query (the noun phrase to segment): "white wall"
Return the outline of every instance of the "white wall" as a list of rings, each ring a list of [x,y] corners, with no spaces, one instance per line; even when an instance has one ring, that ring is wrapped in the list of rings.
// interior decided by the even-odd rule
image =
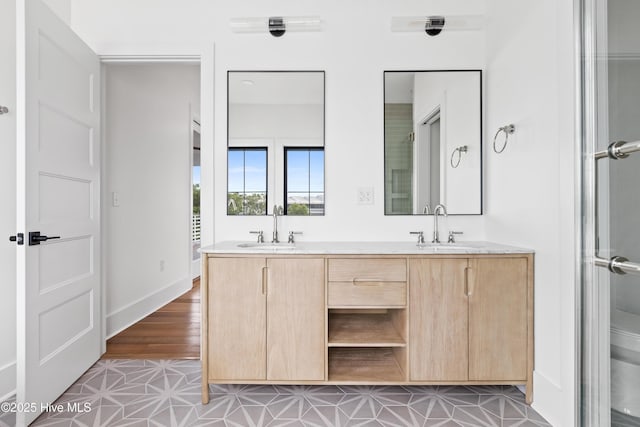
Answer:
[[[425,217],[384,217],[383,136],[383,71],[410,69],[486,69],[485,196],[486,215],[448,218],[448,227],[466,232],[462,239],[484,239],[530,247],[536,250],[536,346],[535,407],[556,426],[574,425],[575,372],[574,343],[574,184],[573,25],[571,0],[514,1],[494,0],[486,2],[489,24],[484,32],[443,32],[439,37],[389,32],[391,16],[420,15],[430,13],[485,14],[484,1],[407,0],[399,3],[366,0],[310,2],[287,0],[225,3],[202,0],[175,1],[167,0],[72,0],[72,26],[98,53],[157,52],[157,45],[201,50],[203,55],[203,185],[203,244],[230,239],[248,239],[247,231],[258,228],[271,232],[271,218],[226,217],[226,70],[326,70],[326,216],[283,218],[282,230],[304,230],[301,240],[409,240],[408,230],[431,231],[431,223]],[[266,34],[233,34],[228,26],[230,17],[274,15],[320,15],[325,24],[322,33],[288,34],[276,39]],[[498,156],[489,150],[495,129],[512,121],[518,128],[505,152]],[[356,205],[357,187],[373,187],[375,195],[374,205]],[[213,55],[210,46],[215,42],[215,63],[212,69]],[[213,111],[216,127],[211,130]]]
[[[112,335],[155,310],[191,287],[190,267],[192,258],[191,241],[190,158],[193,152],[190,146],[191,114],[199,116],[199,66],[194,64],[109,64],[104,67],[105,103],[105,123],[106,169],[104,173],[107,183],[103,197],[106,222],[107,256],[106,274],[107,278],[106,289],[107,337]],[[118,193],[119,207],[113,207],[112,192]]]
[[[53,10],[60,19],[67,24],[70,24],[71,14],[71,0],[41,0],[46,5],[52,10]]]
[[[486,235],[487,239],[535,248],[535,352],[534,405],[554,426],[574,426],[575,380],[575,257],[574,246],[577,229],[574,219],[576,146],[574,140],[573,12],[571,0],[546,0],[533,2],[525,0],[495,0],[488,3],[486,129]],[[498,155],[489,146],[498,127],[514,122],[516,130],[504,152]]]
[[[351,2],[347,8],[342,1],[325,2],[320,10],[297,11],[293,8],[280,7],[284,14],[319,14],[325,22],[324,32],[311,34],[286,34],[279,40],[267,35],[260,37],[233,34],[228,31],[228,18],[235,16],[246,16],[244,11],[230,9],[220,13],[225,17],[216,40],[216,75],[223,75],[227,69],[316,69],[326,70],[326,134],[325,138],[326,172],[326,215],[322,217],[287,217],[282,220],[282,231],[299,230],[305,233],[299,240],[412,240],[408,232],[415,229],[430,233],[431,223],[424,217],[384,217],[383,70],[458,68],[481,68],[484,62],[484,40],[475,33],[443,33],[443,38],[430,38],[422,34],[396,34],[389,31],[391,16],[424,12],[424,2],[406,2],[400,7],[380,2],[373,7],[369,1]],[[224,215],[225,187],[225,146],[221,143],[226,133],[224,126],[216,126],[216,199],[215,240],[246,239],[248,230],[258,227],[268,234],[272,227],[270,218],[228,217]],[[374,205],[357,205],[356,198],[358,187],[371,187],[374,191]],[[215,96],[217,122],[226,122],[226,108],[224,96]],[[456,3],[459,10],[482,12],[483,4],[476,2]],[[478,218],[467,219],[453,218],[449,222],[480,224]],[[217,79],[216,94],[225,94],[225,82]],[[465,225],[460,227],[472,235],[482,227]],[[367,20],[360,19],[361,10],[367,10]],[[267,15],[273,6],[263,11]]]
[[[14,392],[16,383],[16,284],[16,253],[15,244],[7,241],[9,235],[16,235],[16,213],[14,208],[16,201],[16,145],[16,51],[15,0],[0,0],[0,51],[3,57],[0,61],[0,105],[9,108],[9,114],[0,115],[0,172],[0,239],[0,293],[0,335],[2,342],[0,349],[0,401]]]
[[[102,54],[134,49],[154,51],[158,45],[174,46],[216,44],[214,82],[215,92],[203,92],[203,107],[214,104],[216,126],[213,135],[208,135],[203,122],[203,169],[213,168],[215,176],[203,176],[203,245],[222,240],[247,238],[249,230],[261,228],[268,234],[272,227],[270,218],[227,217],[225,213],[226,199],[226,70],[326,70],[326,216],[284,218],[281,225],[284,232],[291,229],[304,231],[301,240],[410,240],[409,230],[431,230],[431,222],[423,217],[384,217],[383,136],[383,70],[419,69],[484,68],[484,38],[481,32],[444,32],[435,39],[421,34],[390,33],[391,16],[423,14],[433,9],[443,13],[462,14],[483,14],[485,2],[469,0],[455,2],[408,0],[401,3],[361,0],[350,1],[348,6],[339,0],[316,3],[282,0],[273,2],[225,3],[196,0],[177,2],[169,0],[128,2],[124,0],[73,0],[72,5],[72,26],[91,47]],[[268,16],[276,11],[285,15],[320,15],[324,22],[322,33],[289,33],[278,39],[266,34],[232,34],[229,25],[229,18],[247,16],[248,9],[251,16]],[[476,239],[484,237],[481,217],[448,218],[452,228],[464,230],[467,238]],[[373,187],[375,201],[374,205],[357,205],[356,200],[358,187]]]

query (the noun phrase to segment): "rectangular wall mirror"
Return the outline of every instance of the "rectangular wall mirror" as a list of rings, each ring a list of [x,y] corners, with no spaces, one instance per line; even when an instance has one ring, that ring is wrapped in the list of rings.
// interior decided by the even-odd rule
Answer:
[[[275,205],[282,206],[285,215],[324,215],[325,208],[324,175],[324,124],[325,76],[323,71],[228,71],[228,184],[227,215],[271,215]]]
[[[385,213],[389,215],[429,214],[437,204],[444,204],[449,214],[482,215],[482,74],[480,70],[448,70],[444,71],[384,71]]]

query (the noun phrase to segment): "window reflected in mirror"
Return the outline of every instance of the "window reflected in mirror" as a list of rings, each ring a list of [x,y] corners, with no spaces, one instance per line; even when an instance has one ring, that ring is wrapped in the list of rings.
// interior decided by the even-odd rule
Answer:
[[[266,215],[267,209],[267,148],[228,148],[228,188],[227,211],[228,215]]]
[[[324,149],[319,147],[312,148],[308,147],[286,147],[285,152],[285,168],[286,172],[285,183],[285,192],[287,199],[285,210],[286,215],[324,215]]]
[[[274,205],[283,206],[285,214],[305,216],[325,215],[324,161],[324,71],[228,71],[228,215],[270,215]]]
[[[384,107],[385,203],[385,215],[429,214],[439,204],[445,205],[449,214],[482,214],[482,76],[480,70],[442,71],[388,71],[384,73],[385,94]]]

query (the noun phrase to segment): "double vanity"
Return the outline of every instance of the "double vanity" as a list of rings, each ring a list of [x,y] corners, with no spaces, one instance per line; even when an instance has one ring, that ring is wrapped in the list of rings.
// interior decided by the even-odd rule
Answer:
[[[484,385],[494,384],[526,385],[526,401],[532,402],[533,341],[533,254],[530,250],[484,242],[464,242],[457,244],[417,244],[410,242],[324,242],[287,244],[224,242],[203,248],[202,297],[202,402],[209,403],[208,384],[378,384],[421,385],[431,384]]]

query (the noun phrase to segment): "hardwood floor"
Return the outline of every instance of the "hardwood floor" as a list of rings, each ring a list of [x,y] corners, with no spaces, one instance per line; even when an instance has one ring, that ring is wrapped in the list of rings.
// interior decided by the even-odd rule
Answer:
[[[197,278],[192,289],[135,324],[113,337],[107,341],[107,351],[101,359],[200,359],[200,282]]]

